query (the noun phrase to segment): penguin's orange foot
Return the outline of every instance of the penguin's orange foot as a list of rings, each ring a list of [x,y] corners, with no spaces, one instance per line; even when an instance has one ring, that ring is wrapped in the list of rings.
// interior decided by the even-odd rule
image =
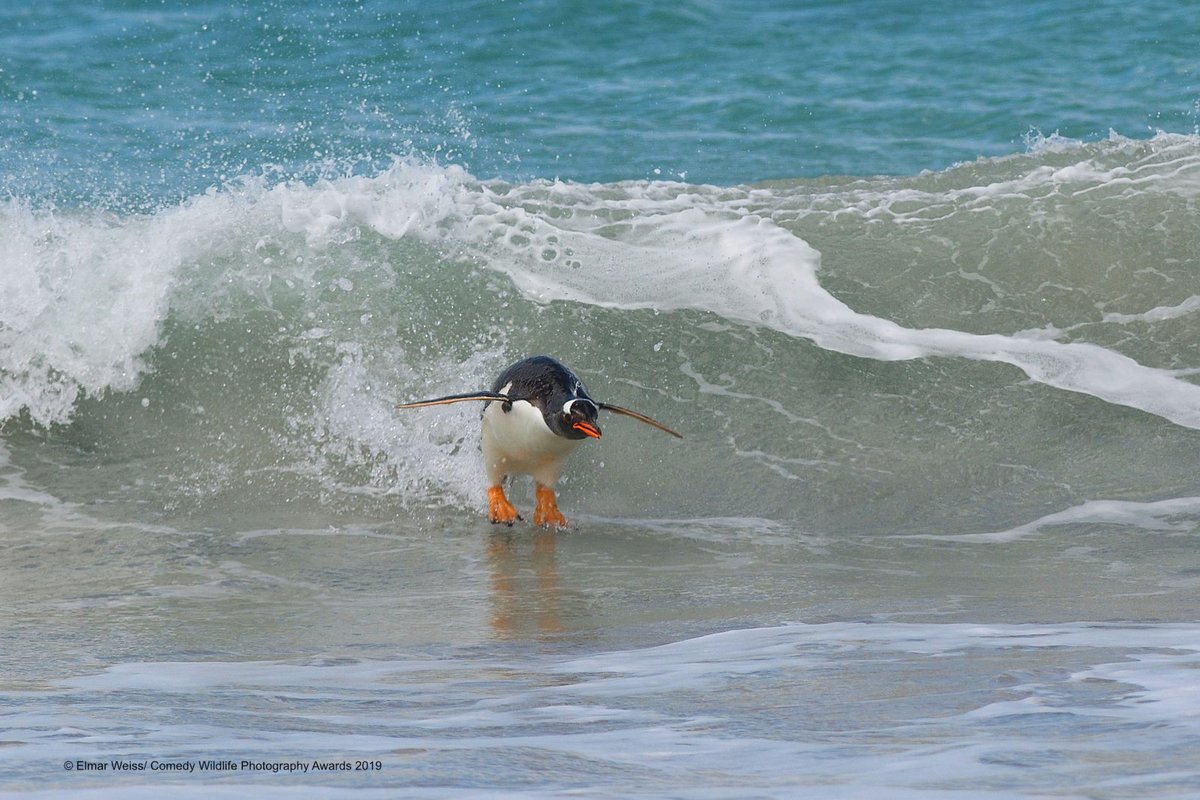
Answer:
[[[489,520],[493,523],[510,525],[522,518],[506,497],[501,485],[495,485],[488,488],[488,512]]]
[[[567,528],[567,521],[558,508],[555,494],[552,488],[537,484],[535,493],[537,503],[534,516],[534,524],[549,528]]]

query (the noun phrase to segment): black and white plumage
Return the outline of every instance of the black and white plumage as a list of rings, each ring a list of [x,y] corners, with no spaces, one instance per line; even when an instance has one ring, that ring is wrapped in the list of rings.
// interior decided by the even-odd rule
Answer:
[[[563,364],[548,356],[534,356],[513,364],[498,377],[490,391],[461,394],[404,404],[398,408],[415,408],[469,401],[486,401],[482,422],[481,447],[488,479],[489,517],[493,522],[511,524],[521,517],[503,493],[502,483],[505,477],[520,474],[530,474],[535,482],[537,502],[534,523],[550,527],[565,527],[566,521],[558,509],[553,489],[567,456],[585,439],[602,437],[597,419],[600,409],[627,416],[682,439],[679,433],[638,412],[592,399],[577,376]]]

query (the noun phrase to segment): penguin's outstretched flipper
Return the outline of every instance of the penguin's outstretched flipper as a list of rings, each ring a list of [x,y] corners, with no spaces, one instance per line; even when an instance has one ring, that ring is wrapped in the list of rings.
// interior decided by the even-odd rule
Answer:
[[[683,438],[681,434],[649,417],[638,412],[620,406],[599,402],[597,404],[600,409],[609,411],[623,415],[628,416],[667,433],[677,438]]]
[[[450,395],[438,398],[401,404],[397,405],[398,409],[420,408],[453,403],[476,401],[497,401],[507,403],[512,403],[514,399],[507,395],[495,392],[474,392],[470,393]],[[597,401],[597,408],[630,417],[678,438],[683,438],[681,434],[648,416],[624,407]]]
[[[438,398],[401,404],[395,407],[402,409],[428,407],[438,405],[472,401],[498,401],[508,403],[512,403],[512,398],[506,395],[494,392],[474,392],[472,393],[450,395]]]

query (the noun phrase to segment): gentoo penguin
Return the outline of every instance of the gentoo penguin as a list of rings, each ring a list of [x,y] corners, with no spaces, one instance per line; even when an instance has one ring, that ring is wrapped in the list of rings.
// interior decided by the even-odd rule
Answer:
[[[488,478],[488,518],[494,523],[512,524],[521,517],[506,497],[502,485],[505,476],[530,474],[535,482],[536,506],[533,523],[547,527],[565,527],[567,523],[557,506],[554,486],[567,455],[585,439],[602,437],[597,421],[599,409],[632,417],[678,438],[682,435],[642,414],[622,407],[595,401],[589,396],[580,380],[570,369],[549,356],[534,356],[513,364],[498,377],[490,391],[473,392],[402,404],[397,408],[415,408],[469,401],[486,401],[482,422],[481,447]]]

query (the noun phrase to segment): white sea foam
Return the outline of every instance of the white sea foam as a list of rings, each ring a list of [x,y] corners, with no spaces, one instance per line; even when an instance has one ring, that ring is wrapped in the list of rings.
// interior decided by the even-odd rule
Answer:
[[[1065,525],[1122,525],[1148,531],[1170,533],[1192,533],[1197,529],[1200,518],[1200,497],[1178,497],[1159,501],[1145,502],[1110,500],[1094,500],[1044,516],[1019,526],[1005,530],[973,534],[941,535],[911,535],[904,538],[920,538],[944,541],[979,542],[1009,542],[1033,536],[1050,527]]]
[[[752,325],[762,325],[811,340],[825,349],[870,359],[901,360],[928,357],[955,357],[1010,364],[1040,383],[1158,415],[1186,427],[1200,429],[1200,388],[1167,370],[1148,367],[1112,349],[1081,342],[1064,343],[1035,336],[969,333],[950,329],[911,329],[879,317],[856,312],[824,289],[818,278],[820,256],[811,246],[765,217],[738,212],[727,204],[689,195],[689,207],[679,208],[681,194],[658,208],[648,209],[644,198],[605,202],[598,187],[589,214],[602,220],[582,229],[576,212],[565,225],[549,215],[537,215],[522,208],[519,198],[495,196],[490,187],[464,188],[460,223],[454,235],[485,247],[485,264],[508,275],[522,292],[538,302],[566,300],[622,309],[700,309]],[[579,186],[562,190],[556,185],[537,187],[546,194],[570,193],[563,203],[578,201]],[[515,226],[524,232],[517,243],[497,236],[496,229],[509,230]],[[552,242],[555,253],[569,249],[570,259],[542,255]],[[627,222],[610,221],[636,210],[639,216]]]
[[[507,275],[527,297],[541,303],[564,300],[618,309],[703,310],[751,325],[762,325],[811,340],[826,349],[871,359],[898,360],[928,357],[955,357],[1010,364],[1037,382],[1152,413],[1189,428],[1200,428],[1200,388],[1169,371],[1147,367],[1112,349],[1081,342],[1064,343],[1040,337],[999,333],[979,335],[950,329],[911,329],[879,317],[856,312],[824,289],[818,278],[820,255],[811,246],[765,217],[743,211],[741,201],[727,201],[719,189],[664,184],[612,187],[536,183],[525,187],[480,184],[459,170],[399,165],[380,178],[331,183],[313,188],[306,213],[290,212],[312,234],[326,237],[334,221],[365,223],[386,236],[412,235],[476,249],[483,264]],[[974,190],[990,198],[1000,194],[1029,195],[1037,185],[1083,181],[1079,174],[1043,167],[1013,181]],[[1093,171],[1086,178],[1092,183],[1117,180]]]
[[[451,500],[477,507],[483,504],[486,483],[481,459],[447,457],[464,447],[477,448],[474,432],[478,425],[480,406],[472,404],[449,406],[435,414],[419,415],[396,411],[395,404],[415,399],[379,390],[397,380],[409,385],[421,385],[430,397],[461,392],[465,386],[489,386],[492,376],[503,368],[503,356],[495,349],[482,349],[462,363],[451,363],[447,357],[431,357],[419,374],[407,365],[404,352],[391,352],[389,357],[368,361],[360,346],[346,345],[318,391],[317,409],[312,422],[327,443],[325,451],[355,462],[364,448],[387,455],[386,463],[377,463],[375,468],[389,470],[388,475],[376,475],[367,486],[339,486],[341,492],[371,492],[384,485],[388,493],[406,498]],[[387,375],[372,364],[386,364]]]
[[[65,421],[80,394],[132,388],[146,371],[146,353],[159,342],[165,315],[199,307],[201,313],[217,314],[221,275],[195,280],[211,259],[229,246],[239,274],[224,277],[249,283],[307,279],[307,264],[275,264],[252,253],[254,242],[299,235],[315,252],[335,248],[370,230],[390,239],[415,238],[447,251],[472,255],[482,265],[508,277],[523,295],[537,302],[569,301],[615,309],[702,310],[748,325],[764,326],[812,341],[824,349],[870,359],[963,358],[1011,365],[1038,383],[1148,412],[1189,428],[1200,429],[1200,388],[1172,371],[1149,367],[1111,348],[1016,332],[972,333],[946,328],[911,328],[851,308],[821,286],[819,252],[748,203],[748,193],[666,183],[591,186],[541,182],[519,186],[479,182],[459,168],[401,162],[376,176],[270,186],[254,180],[145,217],[72,216],[31,209],[16,200],[0,205],[0,231],[13,257],[0,282],[0,418],[24,408],[40,423]],[[1082,162],[1072,168],[1041,166],[1001,182],[949,189],[949,195],[974,192],[981,198],[1036,195],[1047,185],[1098,186],[1135,178],[1155,187],[1164,180],[1147,165],[1130,164],[1127,175]],[[1142,315],[1149,320],[1192,312],[1191,300]],[[1197,170],[1191,150],[1173,166],[1155,166],[1189,175]],[[917,204],[962,202],[944,194]]]
[[[81,218],[36,211],[17,201],[0,203],[0,236],[6,251],[6,267],[0,271],[0,419],[26,407],[39,422],[61,422],[68,418],[80,392],[132,388],[144,368],[143,353],[157,341],[159,321],[165,313],[170,272],[161,262],[178,260],[178,239],[187,232],[169,220],[120,222],[99,215]]]
[[[1154,323],[1186,316],[1200,310],[1200,295],[1192,295],[1179,304],[1168,306],[1158,306],[1147,311],[1135,314],[1118,313],[1114,312],[1105,314],[1103,318],[1105,322],[1119,324],[1126,324],[1138,322]]]
[[[178,290],[189,269],[225,248],[233,232],[251,226],[255,204],[235,194],[211,192],[151,215],[36,209],[17,199],[0,202],[0,243],[11,256],[0,273],[0,420],[25,409],[36,422],[46,424],[67,422],[81,394],[99,395],[109,390],[126,391],[136,387],[147,370],[146,355],[161,342],[161,328],[171,310],[184,303]],[[205,303],[205,298],[186,298],[189,303]]]
[[[618,796],[635,785],[658,787],[645,796],[792,797],[807,791],[826,797],[1014,797],[1129,792],[1155,785],[1174,798],[1197,777],[1192,764],[1166,769],[1172,754],[1195,748],[1200,706],[1193,675],[1200,660],[1200,634],[1194,624],[957,624],[836,622],[736,629],[654,646],[578,655],[534,652],[369,661],[131,663],[60,682],[72,696],[68,734],[61,701],[50,715],[32,710],[36,693],[21,693],[21,709],[9,715],[10,729],[25,745],[0,750],[0,762],[53,761],[119,751],[125,757],[209,758],[214,749],[261,761],[332,753],[384,760],[386,769],[367,783],[402,790],[406,780],[449,763],[459,763],[458,780],[436,785],[486,797],[490,786],[517,797],[553,796],[586,782],[597,796]],[[159,714],[148,725],[145,710],[180,704],[193,710],[184,722]],[[1134,749],[1148,773],[1130,774],[1123,759]],[[697,774],[705,775],[706,790],[692,794]],[[209,711],[213,695],[222,697],[221,709]],[[564,765],[547,774],[545,763]]]

